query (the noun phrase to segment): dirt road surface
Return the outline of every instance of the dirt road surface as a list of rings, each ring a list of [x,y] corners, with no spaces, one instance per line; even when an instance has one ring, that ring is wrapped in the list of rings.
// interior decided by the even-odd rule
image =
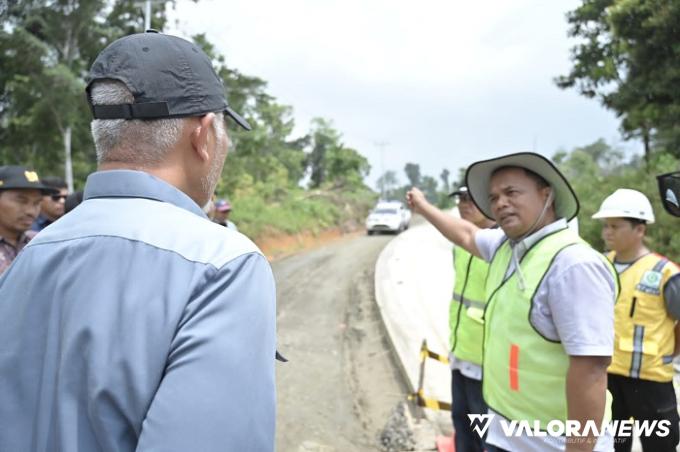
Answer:
[[[393,235],[357,236],[334,242],[321,248],[295,255],[273,263],[278,295],[278,349],[291,361],[277,364],[278,409],[277,432],[277,451],[282,452],[379,451],[377,436],[395,405],[405,398],[406,390],[387,341],[374,299],[374,266],[379,253]]]

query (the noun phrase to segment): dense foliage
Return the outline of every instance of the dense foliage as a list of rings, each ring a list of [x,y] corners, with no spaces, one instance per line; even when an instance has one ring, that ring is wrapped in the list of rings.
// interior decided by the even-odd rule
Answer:
[[[0,163],[5,164],[22,164],[33,168],[43,175],[65,175],[67,148],[72,158],[75,188],[82,187],[88,174],[96,169],[96,160],[89,128],[90,116],[84,94],[85,78],[89,67],[100,50],[112,40],[143,29],[143,16],[140,3],[130,0],[20,0],[12,3],[0,29]],[[319,118],[313,120],[308,133],[298,137],[294,136],[293,108],[279,103],[269,94],[265,80],[244,74],[226,64],[225,59],[203,34],[192,38],[213,60],[216,69],[224,81],[232,107],[246,116],[254,130],[248,133],[229,126],[233,143],[217,193],[218,197],[230,197],[234,205],[233,219],[241,226],[241,230],[254,237],[259,234],[321,229],[362,219],[378,196],[363,183],[370,169],[367,159],[356,150],[343,145],[341,132],[335,130],[331,121]],[[166,20],[164,8],[155,8],[151,27],[162,30]]]
[[[664,151],[680,157],[680,35],[680,3],[676,0],[583,0],[581,5],[567,15],[571,35],[579,41],[572,49],[573,66],[569,73],[556,79],[558,86],[565,88],[574,87],[585,96],[599,99],[605,107],[614,111],[621,120],[621,128],[625,138],[639,137],[644,143],[646,159],[651,160],[653,152]]]
[[[604,250],[604,244],[601,235],[601,221],[591,218],[605,198],[619,188],[629,188],[643,192],[652,203],[657,221],[647,228],[647,244],[650,249],[665,255],[674,260],[680,260],[680,236],[675,233],[678,229],[678,219],[669,215],[664,211],[659,198],[655,174],[666,172],[668,168],[677,168],[680,162],[669,154],[655,153],[648,165],[638,155],[626,158],[622,152],[609,146],[603,139],[589,145],[575,149],[570,152],[560,151],[553,158],[570,182],[580,200],[579,225],[581,236],[599,250]]]

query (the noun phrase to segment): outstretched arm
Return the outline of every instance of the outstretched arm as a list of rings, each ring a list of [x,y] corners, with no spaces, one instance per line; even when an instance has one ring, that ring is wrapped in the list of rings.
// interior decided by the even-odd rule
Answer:
[[[435,206],[428,202],[423,193],[417,188],[412,188],[406,195],[407,202],[413,211],[420,214],[424,217],[442,234],[456,245],[462,247],[472,254],[478,257],[482,257],[477,247],[475,240],[475,236],[479,228],[475,224],[463,219],[453,217],[445,213]]]

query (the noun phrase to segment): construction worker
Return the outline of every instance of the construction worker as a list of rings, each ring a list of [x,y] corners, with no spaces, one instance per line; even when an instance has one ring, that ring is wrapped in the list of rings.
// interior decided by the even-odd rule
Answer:
[[[548,159],[536,153],[517,153],[474,163],[466,171],[466,184],[473,201],[484,215],[495,220],[501,229],[481,229],[471,222],[442,215],[429,204],[419,190],[413,188],[406,196],[414,211],[423,215],[451,241],[490,263],[485,289],[482,390],[488,410],[486,451],[612,451],[612,437],[606,432],[597,438],[592,430],[579,430],[580,436],[533,435],[523,429],[508,435],[503,427],[512,421],[525,421],[545,432],[550,421],[578,421],[583,427],[589,420],[600,426],[607,410],[607,368],[611,361],[614,334],[613,311],[618,290],[615,272],[608,261],[567,227],[567,222],[576,216],[579,206],[577,198],[566,179]]]
[[[488,270],[488,264],[458,245],[453,247],[453,259],[455,275],[454,289],[449,312],[450,336],[449,344],[450,348],[449,359],[452,372],[451,386],[452,390],[452,419],[455,432],[455,449],[461,451],[482,452],[484,448],[483,439],[473,431],[468,414],[485,414],[487,409],[482,396],[482,366],[483,315],[485,302],[484,284]],[[493,227],[494,222],[485,217],[477,208],[470,198],[467,187],[462,186],[448,196],[456,199],[459,216],[481,228]]]
[[[680,438],[678,426],[679,419],[673,382],[673,356],[678,353],[680,344],[680,327],[676,320],[680,318],[680,268],[664,256],[651,252],[644,244],[647,226],[655,221],[651,203],[643,193],[629,189],[618,189],[604,200],[599,210],[591,218],[603,220],[602,236],[609,251],[607,256],[613,263],[619,275],[621,290],[615,308],[615,343],[613,360],[608,370],[608,387],[613,397],[612,419],[624,421],[633,418],[640,421],[670,420],[670,435],[660,436],[653,433],[649,436],[641,435],[640,440],[644,451],[675,451]],[[618,437],[614,446],[617,452],[629,452],[632,446],[632,437]]]
[[[483,439],[472,430],[468,414],[485,414],[487,410],[483,400],[481,383],[482,373],[482,345],[483,335],[484,285],[488,270],[488,264],[458,245],[453,247],[455,278],[453,297],[450,306],[449,320],[450,328],[450,363],[452,371],[452,418],[455,431],[455,449],[461,451],[482,452],[484,448]],[[457,199],[457,205],[460,217],[473,223],[480,228],[488,228],[493,226],[494,222],[485,217],[477,208],[470,198],[467,187],[463,186],[449,195]]]

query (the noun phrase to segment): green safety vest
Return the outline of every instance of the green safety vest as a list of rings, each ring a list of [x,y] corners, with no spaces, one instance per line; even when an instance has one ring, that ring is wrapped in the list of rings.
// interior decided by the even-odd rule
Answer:
[[[461,247],[455,246],[453,250],[455,274],[455,282],[452,300],[450,306],[449,320],[450,326],[450,349],[457,358],[480,365],[482,364],[482,344],[484,331],[483,324],[483,317],[485,305],[485,292],[484,288],[489,266],[485,261],[474,256]]]
[[[485,315],[483,396],[489,407],[510,420],[540,421],[541,430],[546,430],[550,420],[567,420],[566,379],[570,359],[560,342],[545,338],[530,324],[530,314],[535,293],[557,254],[566,247],[585,242],[575,233],[568,229],[562,229],[546,236],[531,247],[519,262],[525,281],[525,291],[520,289],[516,270],[507,279],[505,275],[512,258],[512,251],[508,241],[502,244],[492,259],[486,286],[487,308]],[[608,393],[605,414],[607,422],[610,416],[611,397]],[[602,257],[616,282],[616,273],[603,255]]]

